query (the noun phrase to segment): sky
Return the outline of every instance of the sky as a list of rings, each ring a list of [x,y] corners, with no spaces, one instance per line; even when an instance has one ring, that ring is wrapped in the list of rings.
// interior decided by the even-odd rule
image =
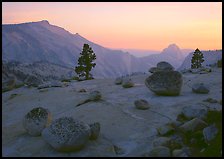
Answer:
[[[176,43],[181,48],[185,48],[207,50],[222,49],[222,2],[2,2],[2,24],[11,24],[45,20],[48,20],[50,24],[62,27],[72,33],[77,33],[89,40],[102,46],[110,48],[115,48],[161,50],[165,48],[170,44]]]

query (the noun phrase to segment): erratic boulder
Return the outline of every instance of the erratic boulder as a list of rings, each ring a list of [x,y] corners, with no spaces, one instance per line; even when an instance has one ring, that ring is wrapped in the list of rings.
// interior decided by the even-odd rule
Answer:
[[[181,73],[180,73],[177,71],[159,71],[154,73],[145,80],[145,85],[152,91],[156,94],[158,95],[169,96],[178,96],[180,93],[183,81]]]
[[[174,67],[170,64],[168,62],[162,61],[158,63],[157,64],[157,69],[163,71],[173,71],[174,69]]]
[[[58,151],[63,152],[70,152],[79,150],[83,148],[89,139],[89,138],[91,134],[89,125],[83,122],[76,120],[71,117],[62,117],[58,119],[52,122],[52,123],[49,127],[45,128],[42,132],[42,136],[45,141]]]
[[[52,117],[51,114],[48,109],[42,108],[43,107],[38,107],[31,110],[31,111],[26,114],[23,120],[23,125],[26,131],[32,136],[40,136],[43,129],[48,126],[50,125]]]
[[[158,71],[158,68],[156,67],[151,67],[149,70],[150,73],[153,73]]]

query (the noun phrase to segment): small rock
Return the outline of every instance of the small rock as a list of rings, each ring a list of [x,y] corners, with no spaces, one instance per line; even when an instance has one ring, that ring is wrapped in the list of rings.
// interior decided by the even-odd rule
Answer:
[[[209,92],[209,88],[202,83],[197,84],[199,83],[195,84],[192,86],[192,91],[195,93],[204,94],[208,94]]]
[[[114,148],[114,150],[117,155],[121,155],[125,153],[124,149],[121,148],[115,145],[113,146]]]
[[[118,85],[122,84],[123,79],[120,77],[119,77],[115,79],[115,84]]]
[[[159,137],[153,140],[153,146],[155,147],[160,146],[164,146],[168,147],[169,145],[169,141],[170,143],[171,139],[167,137]]]
[[[42,136],[45,141],[58,151],[63,152],[71,152],[76,151],[81,149],[85,146],[88,141],[91,134],[90,128],[88,124],[86,124],[83,122],[76,120],[71,117],[62,117],[58,119],[52,122],[52,123],[49,127],[45,128],[42,132]]]
[[[50,125],[52,117],[51,118],[51,114],[48,109],[46,109],[41,107],[37,107],[28,112],[25,116],[23,120],[23,125],[26,131],[32,136],[40,136],[43,129],[48,126]]]
[[[195,117],[203,119],[201,118],[204,118],[207,114],[208,110],[207,109],[202,107],[199,105],[194,105],[190,106],[187,106],[182,109],[182,112],[185,117],[190,118],[195,118]]]
[[[134,103],[136,108],[141,110],[145,110],[150,108],[149,104],[146,100],[142,99],[138,100],[137,99]]]
[[[91,101],[96,101],[101,99],[101,97],[102,97],[100,92],[98,91],[92,91],[91,93],[90,91],[89,98]]]
[[[205,141],[212,141],[210,140],[214,139],[218,132],[218,130],[214,124],[212,125],[207,127],[203,129],[203,134]]]
[[[157,69],[165,71],[173,71],[174,69],[174,67],[172,65],[165,61],[163,61],[158,63],[157,64]]]
[[[186,152],[182,149],[175,149],[174,151],[173,149],[172,156],[175,157],[189,157]]]
[[[185,132],[190,131],[197,131],[202,129],[206,127],[207,125],[207,123],[202,120],[198,118],[195,118],[193,119],[189,121],[188,121],[179,127],[181,131]]]
[[[84,89],[80,89],[79,92],[86,92],[86,90]]]
[[[171,156],[170,151],[170,149],[164,146],[158,146],[154,148],[150,151],[149,156],[152,157],[170,157]]]
[[[90,127],[91,132],[90,139],[90,140],[94,140],[98,138],[100,131],[100,123],[97,122],[89,125]]]
[[[124,79],[122,83],[123,88],[130,88],[134,86],[134,84],[131,79]]]
[[[218,101],[212,98],[208,98],[204,100],[203,101],[211,103],[218,103]]]
[[[158,128],[157,129],[157,130],[160,135],[164,135],[169,132],[175,129],[171,126],[167,124]]]

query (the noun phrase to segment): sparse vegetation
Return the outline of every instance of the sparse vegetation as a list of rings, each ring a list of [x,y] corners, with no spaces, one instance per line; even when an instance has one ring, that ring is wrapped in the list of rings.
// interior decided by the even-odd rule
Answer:
[[[214,139],[213,139],[210,141],[205,141],[203,134],[203,130],[201,130],[194,132],[190,131],[183,133],[181,133],[181,131],[176,132],[181,135],[183,142],[185,146],[190,147],[191,153],[191,155],[189,156],[196,157],[221,157],[222,143],[222,109],[221,111],[213,110],[208,110],[207,116],[205,117],[204,121],[209,125],[215,124],[218,130],[218,132]],[[178,117],[184,121],[188,119],[182,114],[181,113]]]
[[[222,59],[217,61],[217,66],[220,68],[222,68]]]
[[[90,75],[90,70],[91,72],[92,68],[96,66],[96,63],[92,63],[94,62],[92,61],[96,59],[96,56],[92,49],[88,44],[84,44],[83,47],[83,49],[81,53],[79,54],[81,55],[78,60],[78,66],[75,67],[75,72],[78,74],[79,78],[80,79],[85,78],[85,80],[93,79],[91,73]]]
[[[204,58],[203,60],[204,57],[202,52],[197,48],[193,54],[191,61],[191,68],[194,68],[192,69],[196,68],[200,68],[201,67],[203,62],[204,62]]]

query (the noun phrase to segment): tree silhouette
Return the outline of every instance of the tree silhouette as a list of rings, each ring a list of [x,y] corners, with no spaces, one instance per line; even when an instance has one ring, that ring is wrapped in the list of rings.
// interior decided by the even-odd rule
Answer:
[[[92,63],[94,62],[92,61],[96,59],[96,56],[92,49],[88,44],[84,44],[83,47],[83,49],[81,53],[79,54],[81,55],[78,60],[78,66],[75,67],[75,71],[78,75],[80,79],[80,77],[85,77],[86,80],[91,79],[92,79],[92,74],[91,76],[90,72],[92,69],[92,68],[96,66],[96,63]]]
[[[197,48],[193,54],[191,61],[191,68],[199,68],[203,65],[201,65],[204,61],[203,57],[204,59],[204,57],[202,52]]]

